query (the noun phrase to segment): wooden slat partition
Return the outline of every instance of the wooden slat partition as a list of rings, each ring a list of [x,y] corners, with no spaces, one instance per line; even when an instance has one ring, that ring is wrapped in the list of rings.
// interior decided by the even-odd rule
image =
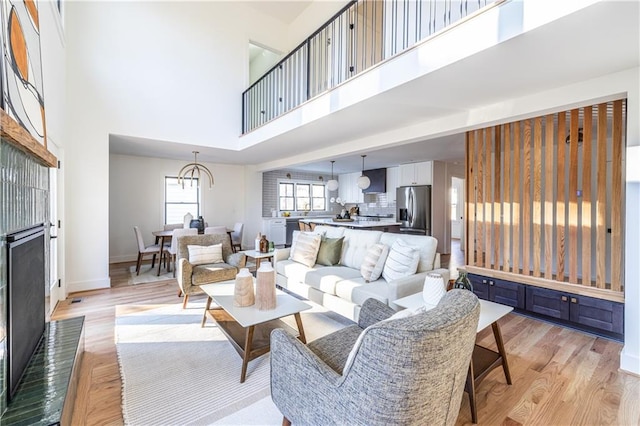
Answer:
[[[513,147],[513,161],[514,169],[513,174],[514,178],[513,183],[513,201],[512,220],[513,224],[512,243],[512,251],[513,249],[512,262],[513,266],[512,271],[515,273],[520,273],[520,262],[521,258],[520,253],[520,213],[521,209],[520,200],[520,185],[521,179],[520,166],[521,162],[520,149],[521,144],[520,139],[520,122],[514,122]]]
[[[569,176],[569,271],[569,282],[573,283],[577,283],[577,272],[578,264],[577,260],[578,246],[578,209],[577,205],[578,175],[578,134],[579,124],[578,119],[579,109],[573,109],[570,114]]]
[[[508,124],[503,125],[504,145],[504,171],[503,175],[504,179],[503,191],[503,203],[502,207],[503,217],[503,270],[506,272],[510,272],[512,268],[511,255],[511,243],[510,239],[511,223],[511,204],[510,200],[511,186],[511,125]]]
[[[485,226],[484,267],[491,267],[492,263],[491,249],[492,247],[492,224],[493,220],[492,213],[492,197],[491,176],[492,172],[491,165],[492,157],[491,153],[492,149],[491,138],[491,132],[492,128],[487,128],[485,131],[485,140],[484,144],[485,150],[485,159],[486,163],[483,169],[484,173],[483,179],[485,187],[484,211]]]
[[[553,223],[553,215],[554,199],[553,195],[554,181],[554,146],[553,142],[554,138],[554,118],[552,114],[545,117],[545,206],[544,210],[545,232],[545,251],[544,255],[545,259],[545,269],[544,278],[550,280],[553,278],[553,262],[549,260],[553,259],[553,234],[554,228]]]
[[[624,189],[625,99],[595,105],[467,132],[467,204],[467,265],[543,280],[546,286],[551,282],[594,288],[599,292],[624,294],[623,275]]]
[[[556,277],[564,277],[565,255],[565,172],[566,168],[565,155],[565,141],[564,136],[566,133],[566,121],[565,112],[558,113],[557,138],[557,184],[556,207]]]
[[[583,138],[582,197],[581,211],[582,217],[582,283],[585,285],[591,285],[591,268],[591,254],[592,226],[591,213],[592,209],[591,194],[592,178],[591,180],[592,158],[592,136],[593,116],[592,107],[584,107]]]
[[[607,127],[606,104],[598,104],[597,137],[597,190],[596,213],[596,252],[601,253],[606,253],[606,163],[607,149],[606,145],[607,135]],[[603,256],[598,256],[596,262],[596,287],[601,288],[605,288],[606,280],[606,258]]]
[[[544,154],[542,148],[542,117],[538,117],[534,119],[533,144],[533,206],[532,210],[533,230],[533,276],[540,277],[541,263],[541,255],[542,249],[541,244],[542,230],[542,212],[541,208],[542,200],[541,188],[542,182],[542,157]]]
[[[611,280],[612,290],[617,291],[621,291],[622,275],[622,249],[622,230],[622,159],[622,100],[613,101],[612,146],[612,174],[611,225]]]
[[[468,220],[467,222],[465,239],[466,243],[465,258],[466,265],[476,265],[475,249],[476,221],[476,202],[475,197],[477,196],[476,187],[475,153],[475,132],[468,132],[466,136],[467,141],[466,154],[466,168],[467,172],[466,185],[466,198],[465,202],[466,208],[466,218],[474,218],[474,220]]]

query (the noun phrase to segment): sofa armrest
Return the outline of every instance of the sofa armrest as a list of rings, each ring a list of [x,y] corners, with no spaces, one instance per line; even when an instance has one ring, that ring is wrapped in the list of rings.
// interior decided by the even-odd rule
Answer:
[[[277,249],[274,252],[274,263],[278,261],[285,260],[289,259],[290,253],[290,247],[287,248]]]
[[[441,267],[441,257],[440,253],[436,253],[433,266],[433,270],[442,268]]]
[[[450,274],[447,269],[440,268],[419,273],[388,282],[389,290],[388,296],[389,298],[389,306],[399,311],[400,307],[391,302],[398,299],[417,293],[422,292],[424,286],[425,276],[432,274],[438,274],[443,277],[445,286],[446,286],[449,280]]]
[[[243,253],[233,253],[228,256],[228,257],[225,263],[235,267],[239,270],[240,268],[244,268],[246,265],[246,255]]]

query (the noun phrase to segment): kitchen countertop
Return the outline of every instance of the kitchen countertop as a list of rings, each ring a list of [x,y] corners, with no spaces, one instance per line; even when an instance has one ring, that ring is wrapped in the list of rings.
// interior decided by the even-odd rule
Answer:
[[[343,222],[337,222],[333,221],[333,218],[318,219],[312,218],[305,218],[300,220],[305,223],[312,223],[325,225],[338,226],[348,227],[355,228],[362,228],[385,227],[392,226],[401,225],[401,222],[396,222],[392,219],[375,221],[367,220],[358,220]]]

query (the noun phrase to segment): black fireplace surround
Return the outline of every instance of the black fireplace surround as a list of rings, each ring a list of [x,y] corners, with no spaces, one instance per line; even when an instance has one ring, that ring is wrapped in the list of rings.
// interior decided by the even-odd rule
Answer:
[[[10,401],[16,391],[21,378],[33,354],[40,344],[45,328],[45,279],[45,227],[43,223],[39,225],[6,235],[8,261],[7,262],[8,283],[7,294],[7,351],[8,396]]]

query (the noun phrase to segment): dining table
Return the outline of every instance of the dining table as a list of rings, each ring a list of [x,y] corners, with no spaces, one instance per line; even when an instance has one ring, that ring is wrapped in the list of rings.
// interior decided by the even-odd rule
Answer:
[[[159,244],[158,263],[158,267],[157,276],[161,275],[160,274],[162,259],[164,248],[164,244],[170,242],[173,234],[173,230],[159,230],[155,231],[152,231],[152,235],[154,235],[155,239],[155,244]],[[230,244],[232,244],[232,235],[233,229],[226,228],[226,232],[229,237]],[[199,232],[199,234],[204,234],[204,232]]]

